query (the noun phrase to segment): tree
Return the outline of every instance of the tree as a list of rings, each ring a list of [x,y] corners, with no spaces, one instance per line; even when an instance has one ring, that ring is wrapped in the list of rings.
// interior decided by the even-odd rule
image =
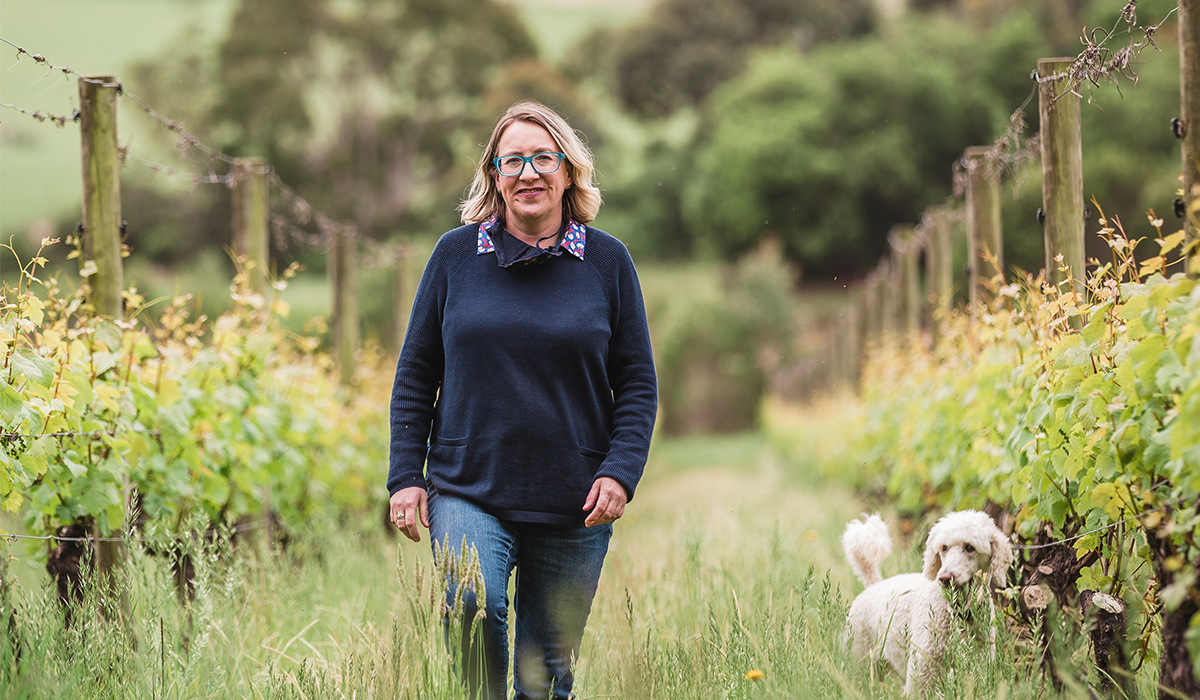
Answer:
[[[758,54],[740,80],[715,93],[707,108],[695,176],[685,192],[683,216],[703,247],[724,258],[752,247],[763,237],[779,237],[789,258],[820,274],[844,274],[874,262],[885,250],[887,230],[896,222],[916,221],[923,208],[950,195],[951,166],[965,146],[989,142],[1007,107],[980,73],[996,49],[948,20],[914,22],[888,36],[821,48],[807,55],[784,49]]]
[[[659,0],[648,21],[620,37],[613,60],[614,82],[619,99],[625,108],[643,117],[662,117],[683,106],[698,106],[714,89],[741,71],[746,56],[752,47],[785,44],[800,48],[835,39],[864,34],[872,28],[871,4],[863,0]]]
[[[198,109],[188,128],[221,150],[236,156],[265,156],[282,178],[328,215],[355,222],[370,235],[385,237],[398,230],[410,233],[444,229],[456,222],[455,205],[470,177],[471,164],[498,110],[485,100],[497,76],[512,62],[536,60],[535,44],[510,6],[493,0],[242,0],[229,31],[212,62],[197,58],[143,64],[138,74],[156,86],[147,91],[168,103],[185,101],[176,95],[196,88],[176,85],[176,78],[198,63],[208,65],[207,82],[214,93],[210,109]]]

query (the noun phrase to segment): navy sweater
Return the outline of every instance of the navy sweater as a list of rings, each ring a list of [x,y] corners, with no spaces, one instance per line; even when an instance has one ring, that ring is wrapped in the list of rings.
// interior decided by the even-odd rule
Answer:
[[[495,253],[477,254],[478,224],[470,224],[442,235],[422,275],[399,360],[392,397],[389,493],[430,482],[436,491],[467,499],[501,519],[559,525],[581,524],[586,516],[582,508],[594,480],[602,475],[615,479],[632,498],[646,460],[657,408],[656,377],[641,290],[632,261],[623,243],[603,231],[587,227],[583,260],[566,253],[526,267],[500,268]]]

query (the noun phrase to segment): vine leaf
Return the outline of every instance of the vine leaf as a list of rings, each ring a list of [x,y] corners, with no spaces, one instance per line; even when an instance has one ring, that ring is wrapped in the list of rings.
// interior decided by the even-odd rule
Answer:
[[[11,424],[21,412],[24,404],[24,398],[4,380],[0,380],[0,421],[6,426]]]
[[[52,362],[27,349],[22,348],[17,350],[10,358],[15,374],[48,389],[53,382],[55,374],[55,368]]]

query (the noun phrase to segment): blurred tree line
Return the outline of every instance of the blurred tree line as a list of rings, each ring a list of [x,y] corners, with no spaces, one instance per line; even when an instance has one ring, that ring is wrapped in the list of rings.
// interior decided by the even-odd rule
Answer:
[[[915,0],[904,17],[879,19],[873,0],[661,0],[635,25],[596,29],[571,48],[557,67],[540,59],[534,37],[509,5],[495,0],[243,0],[222,43],[214,48],[179,42],[168,55],[135,68],[140,94],[227,154],[266,157],[285,181],[332,217],[352,221],[376,240],[435,236],[457,224],[455,209],[495,116],[515,100],[532,97],[560,109],[596,149],[606,201],[598,223],[625,240],[639,260],[736,259],[765,240],[779,241],[783,256],[812,280],[862,274],[884,253],[888,229],[951,197],[951,168],[965,146],[989,143],[1001,133],[1013,111],[1031,95],[1037,58],[1078,53],[1080,27],[1112,26],[1124,5],[1120,0]],[[1170,25],[1156,37],[1164,53],[1146,52],[1138,86],[1124,85],[1124,98],[1108,86],[1084,94],[1096,107],[1084,109],[1085,192],[1130,222],[1150,207],[1169,213],[1178,156],[1166,124],[1178,109],[1176,46]],[[228,243],[228,193],[209,188],[186,202],[135,182],[127,186],[126,209],[138,217],[129,243],[166,264]],[[1005,203],[1006,259],[1027,268],[1041,267],[1037,172]],[[1155,23],[1174,6],[1173,0],[1142,0],[1137,7],[1141,24]],[[1024,112],[1036,132],[1036,96]],[[280,255],[307,257],[301,248]],[[320,269],[318,255],[305,260]]]
[[[893,223],[918,221],[924,208],[952,198],[952,168],[965,146],[992,144],[1027,98],[1025,138],[1037,131],[1037,101],[1031,76],[1039,58],[1078,54],[1082,27],[1113,27],[1125,3],[1118,0],[917,1],[908,15],[892,22],[874,21],[862,2],[787,2],[814,10],[792,14],[805,22],[772,22],[773,31],[746,45],[724,46],[699,21],[688,49],[672,50],[684,15],[673,8],[711,1],[663,0],[645,24],[622,33],[604,29],[574,55],[577,75],[599,84],[648,127],[638,165],[612,181],[602,224],[621,232],[636,254],[655,258],[736,257],[767,238],[782,241],[785,256],[813,280],[860,276],[886,252],[886,236]],[[1122,96],[1111,85],[1085,90],[1084,137],[1085,192],[1127,222],[1142,222],[1144,211],[1170,212],[1178,169],[1178,145],[1167,129],[1178,108],[1178,56],[1173,23],[1168,22],[1156,38],[1163,53],[1144,52],[1137,87],[1125,82]],[[1042,267],[1042,236],[1035,214],[1040,204],[1040,171],[1034,166],[1004,201],[1006,261],[1028,270]],[[719,51],[729,58],[723,69],[735,76],[710,83],[689,79],[692,66],[717,63]],[[1136,6],[1141,24],[1157,24],[1176,4],[1171,0],[1144,0]],[[724,5],[744,7],[751,17],[760,3],[728,1]],[[726,20],[733,27],[753,26],[753,22]],[[1089,254],[1108,255],[1094,246]],[[1116,49],[1128,41],[1115,37]]]

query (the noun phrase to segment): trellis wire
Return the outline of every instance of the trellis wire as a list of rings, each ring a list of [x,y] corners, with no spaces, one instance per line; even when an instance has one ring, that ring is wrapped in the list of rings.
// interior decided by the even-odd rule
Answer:
[[[19,540],[70,542],[122,542],[133,541],[155,543],[161,542],[172,543],[177,542],[185,538],[195,538],[199,536],[211,536],[224,531],[233,532],[243,532],[260,529],[272,524],[273,518],[265,518],[249,523],[230,526],[226,528],[210,528],[204,531],[188,531],[173,535],[147,536],[135,538],[131,532],[128,537],[100,537],[96,536],[74,537],[67,537],[55,535],[47,535],[39,536],[8,533],[0,533],[0,538],[12,542]]]

